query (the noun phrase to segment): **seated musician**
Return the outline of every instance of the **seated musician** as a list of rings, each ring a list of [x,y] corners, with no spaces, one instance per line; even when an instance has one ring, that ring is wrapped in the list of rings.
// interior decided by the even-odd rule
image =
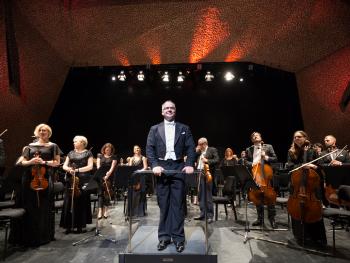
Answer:
[[[322,156],[333,151],[335,151],[335,152],[327,156],[326,156],[319,161],[319,164],[323,166],[333,166],[350,165],[350,157],[349,153],[345,150],[338,149],[337,145],[336,144],[336,138],[332,135],[326,135],[324,139],[325,147],[326,145],[326,150],[321,153],[321,157]]]
[[[315,151],[318,157],[321,156],[322,152],[324,148],[322,144],[318,142],[313,144],[313,148]]]
[[[292,228],[294,236],[298,243],[311,244],[326,245],[327,243],[324,223],[322,217],[322,206],[320,203],[321,215],[320,219],[315,222],[303,222],[300,220],[293,218],[293,215],[291,213],[292,221]],[[305,162],[309,162],[317,158],[316,152],[310,146],[309,148],[310,143],[308,139],[308,135],[303,131],[297,131],[294,133],[292,145],[288,151],[288,158],[286,168],[291,170],[300,166]],[[305,170],[311,169],[316,171],[317,167],[314,163],[310,163],[305,166],[304,169]],[[315,194],[317,199],[321,200],[321,191],[320,187],[316,185],[317,189],[315,190]],[[294,191],[298,191],[301,189],[294,189],[293,181],[292,182],[291,197]],[[302,181],[299,177],[296,181]],[[293,172],[291,175],[292,179],[293,179]],[[314,182],[306,182],[310,184]],[[299,204],[296,206],[300,208]],[[290,209],[288,206],[288,212]],[[310,210],[305,212],[311,212]],[[317,211],[313,212],[316,214]],[[310,180],[312,179],[310,176]]]
[[[258,132],[253,132],[250,137],[253,145],[246,149],[246,156],[247,154],[246,162],[247,166],[251,168],[258,164],[263,160],[267,163],[277,162],[277,157],[275,153],[272,145],[263,143],[261,134]],[[276,211],[274,205],[268,205],[268,218],[272,228],[277,228],[275,220]],[[265,206],[261,205],[256,206],[257,212],[258,217],[256,221],[251,224],[254,226],[259,226],[263,224],[263,210]],[[256,185],[252,185],[251,187],[256,187]]]
[[[237,163],[240,165],[246,165],[246,152],[245,150],[241,152],[240,157]]]
[[[219,166],[221,167],[224,166],[233,166],[237,164],[238,160],[238,158],[236,154],[234,154],[233,150],[230,148],[226,148],[225,152],[224,157],[221,161]]]

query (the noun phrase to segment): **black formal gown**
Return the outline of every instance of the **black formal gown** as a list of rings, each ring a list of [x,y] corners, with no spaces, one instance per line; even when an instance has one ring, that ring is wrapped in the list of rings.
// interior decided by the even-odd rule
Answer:
[[[55,228],[54,215],[53,173],[54,168],[43,165],[41,170],[43,176],[41,181],[43,185],[47,183],[47,188],[42,190],[33,190],[31,186],[31,182],[35,173],[34,166],[24,167],[24,172],[22,178],[21,188],[19,193],[17,193],[16,206],[24,208],[26,212],[21,222],[14,223],[11,228],[9,242],[15,244],[33,247],[48,243],[54,239]],[[39,154],[42,159],[46,161],[51,161],[62,152],[57,145],[53,143],[48,143],[44,145],[40,145],[33,143],[26,147],[23,152],[22,156],[28,160],[32,159],[35,155]]]
[[[86,227],[86,224],[92,224],[92,217],[90,199],[90,195],[89,191],[83,190],[83,186],[89,183],[91,176],[91,172],[80,172],[75,174],[79,179],[79,184],[78,186],[80,194],[76,197],[73,198],[73,210],[72,208],[71,183],[71,175],[67,174],[67,185],[64,198],[63,210],[61,216],[60,226],[67,229],[76,228],[79,230]],[[68,167],[74,167],[75,169],[87,166],[89,157],[93,157],[91,151],[77,152],[74,150],[68,153],[69,161]]]

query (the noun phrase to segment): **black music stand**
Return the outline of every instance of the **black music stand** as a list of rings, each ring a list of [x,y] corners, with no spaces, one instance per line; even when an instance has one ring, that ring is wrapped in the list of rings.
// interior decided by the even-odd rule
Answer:
[[[325,175],[325,181],[326,185],[331,185],[333,188],[338,189],[340,185],[350,185],[350,165],[343,165],[341,166],[322,166],[323,171],[324,169]]]
[[[91,178],[89,182],[90,183],[85,184],[82,188],[83,191],[87,191],[89,193],[98,189],[98,188],[100,181],[109,169],[110,168],[105,167],[101,167],[101,168],[97,170]],[[71,244],[75,246],[88,240],[94,238],[99,237],[105,237],[105,236],[101,234],[99,227],[99,221],[97,217],[98,212],[96,215],[95,233]],[[116,244],[117,242],[114,238],[107,237],[103,239],[105,240]]]

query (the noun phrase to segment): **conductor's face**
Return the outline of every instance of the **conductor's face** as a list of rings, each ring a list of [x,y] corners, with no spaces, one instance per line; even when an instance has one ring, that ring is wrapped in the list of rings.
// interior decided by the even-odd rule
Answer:
[[[167,101],[169,102],[165,102],[162,107],[162,114],[165,120],[166,119],[168,121],[173,121],[175,118],[176,112],[176,108],[174,103]]]

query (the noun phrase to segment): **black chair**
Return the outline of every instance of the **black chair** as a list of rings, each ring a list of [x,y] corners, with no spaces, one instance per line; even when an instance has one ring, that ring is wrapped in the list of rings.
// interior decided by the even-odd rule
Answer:
[[[53,187],[53,191],[55,196],[54,205],[55,211],[58,212],[58,210],[62,209],[63,207],[63,202],[64,186],[62,182],[55,182]]]
[[[0,227],[5,229],[4,245],[3,252],[3,259],[4,261],[7,255],[8,241],[8,235],[10,224],[12,220],[17,220],[21,218],[22,218],[26,211],[22,208],[14,208],[15,202],[11,200],[12,201],[6,201],[0,202]]]
[[[274,173],[273,183],[274,187],[278,194],[279,195],[276,199],[276,204],[281,206],[281,210],[287,207],[288,199],[289,198],[285,196],[285,193],[289,193],[290,191],[290,175],[287,170],[277,170],[275,174]],[[287,216],[288,230],[290,226],[290,217],[289,213],[287,213]]]
[[[333,235],[333,253],[334,255],[336,250],[335,247],[335,234],[336,226],[341,225],[343,229],[345,225],[345,231],[349,231],[350,221],[350,186],[346,185],[341,185],[338,189],[338,197],[339,201],[342,205],[342,207],[338,208],[327,208],[329,207],[324,208],[323,212],[323,216],[331,220],[332,231]]]
[[[237,215],[235,206],[234,202],[236,193],[235,188],[235,177],[233,176],[230,176],[226,177],[223,189],[223,196],[213,196],[213,202],[215,205],[215,221],[219,220],[218,219],[218,206],[219,204],[223,204],[225,209],[226,218],[228,217],[227,206],[229,204],[231,205],[232,209],[234,212],[235,220],[237,220]]]

